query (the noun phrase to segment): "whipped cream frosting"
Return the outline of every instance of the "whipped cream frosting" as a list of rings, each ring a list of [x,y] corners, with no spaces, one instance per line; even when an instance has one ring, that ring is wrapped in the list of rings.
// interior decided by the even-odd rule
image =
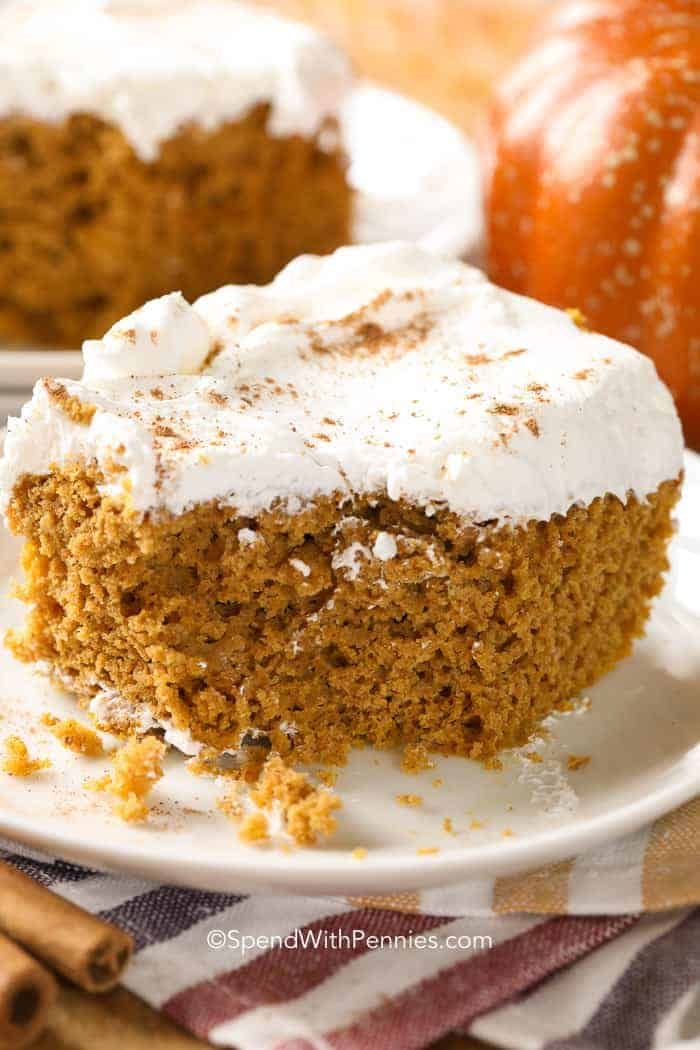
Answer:
[[[272,136],[316,136],[321,148],[340,146],[348,157],[348,183],[355,192],[352,241],[364,244],[397,237],[414,239],[430,249],[471,257],[479,250],[483,233],[479,165],[474,147],[453,125],[424,107],[354,78],[347,58],[321,33],[257,7],[225,0],[0,0],[0,115],[18,113],[51,123],[59,123],[74,113],[89,113],[119,127],[138,155],[147,163],[157,158],[161,144],[189,122],[211,130],[225,122],[240,119],[254,106],[265,102],[270,108],[267,129]],[[337,132],[328,131],[328,118],[337,122]]]
[[[421,505],[430,516],[442,505],[475,522],[543,520],[607,493],[645,497],[682,470],[682,433],[672,400],[650,360],[620,343],[582,329],[565,313],[494,287],[479,270],[403,242],[344,248],[327,257],[300,256],[266,286],[225,287],[189,305],[178,295],[165,296],[114,326],[102,341],[86,343],[84,381],[39,381],[19,420],[10,420],[0,480],[5,504],[17,479],[76,459],[96,463],[105,474],[105,492],[141,513],[181,512],[203,501],[218,500],[251,517],[277,503],[293,513],[318,496],[381,493]]]

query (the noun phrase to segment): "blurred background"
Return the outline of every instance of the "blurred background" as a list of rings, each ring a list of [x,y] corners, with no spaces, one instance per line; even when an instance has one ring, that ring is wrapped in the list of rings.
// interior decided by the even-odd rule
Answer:
[[[469,132],[476,127],[494,84],[526,43],[535,17],[549,0],[259,0],[260,5],[272,8],[285,15],[307,21],[328,32],[352,57],[360,73],[431,106]]]

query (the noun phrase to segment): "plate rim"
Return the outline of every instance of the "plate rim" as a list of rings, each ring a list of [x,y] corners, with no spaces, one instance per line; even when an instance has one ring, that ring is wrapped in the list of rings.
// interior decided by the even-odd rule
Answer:
[[[233,862],[219,857],[201,863],[182,856],[155,855],[153,849],[132,844],[113,850],[103,845],[87,843],[67,833],[43,833],[40,825],[29,826],[22,818],[0,815],[0,833],[12,840],[49,854],[103,871],[111,871],[203,890],[326,896],[378,895],[446,887],[475,878],[487,879],[535,870],[550,864],[580,856],[590,850],[638,831],[696,796],[700,790],[700,762],[694,766],[686,755],[687,777],[667,788],[659,788],[654,794],[568,828],[551,829],[520,840],[506,840],[477,847],[455,848],[443,853],[421,856],[411,854],[412,866],[403,867],[407,857],[370,852],[361,860],[353,859],[349,851],[321,853],[301,850],[284,856],[283,863],[279,851],[271,852],[277,863],[266,865],[264,852],[251,849],[251,854],[239,853]]]

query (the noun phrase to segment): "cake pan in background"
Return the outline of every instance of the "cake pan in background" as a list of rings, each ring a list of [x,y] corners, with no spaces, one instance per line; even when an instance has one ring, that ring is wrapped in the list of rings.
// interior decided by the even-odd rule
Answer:
[[[481,258],[483,222],[478,153],[470,140],[444,118],[420,104],[368,82],[361,82],[348,98],[340,117],[349,158],[348,180],[355,191],[354,242],[359,243],[404,239],[418,242],[428,249],[476,262]],[[42,376],[79,377],[83,368],[80,350],[56,350],[0,346],[0,425],[28,399],[34,382]]]

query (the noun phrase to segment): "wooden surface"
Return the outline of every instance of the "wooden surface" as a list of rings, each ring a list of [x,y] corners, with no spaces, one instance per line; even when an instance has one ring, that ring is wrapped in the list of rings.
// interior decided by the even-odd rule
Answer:
[[[51,1010],[48,1028],[33,1046],[33,1050],[201,1050],[209,1045],[188,1035],[172,1023],[155,1012],[126,990],[121,988],[103,996],[91,996],[67,984],[62,984],[57,1004]],[[487,1050],[484,1044],[465,1037],[450,1037],[440,1041],[430,1050]]]

